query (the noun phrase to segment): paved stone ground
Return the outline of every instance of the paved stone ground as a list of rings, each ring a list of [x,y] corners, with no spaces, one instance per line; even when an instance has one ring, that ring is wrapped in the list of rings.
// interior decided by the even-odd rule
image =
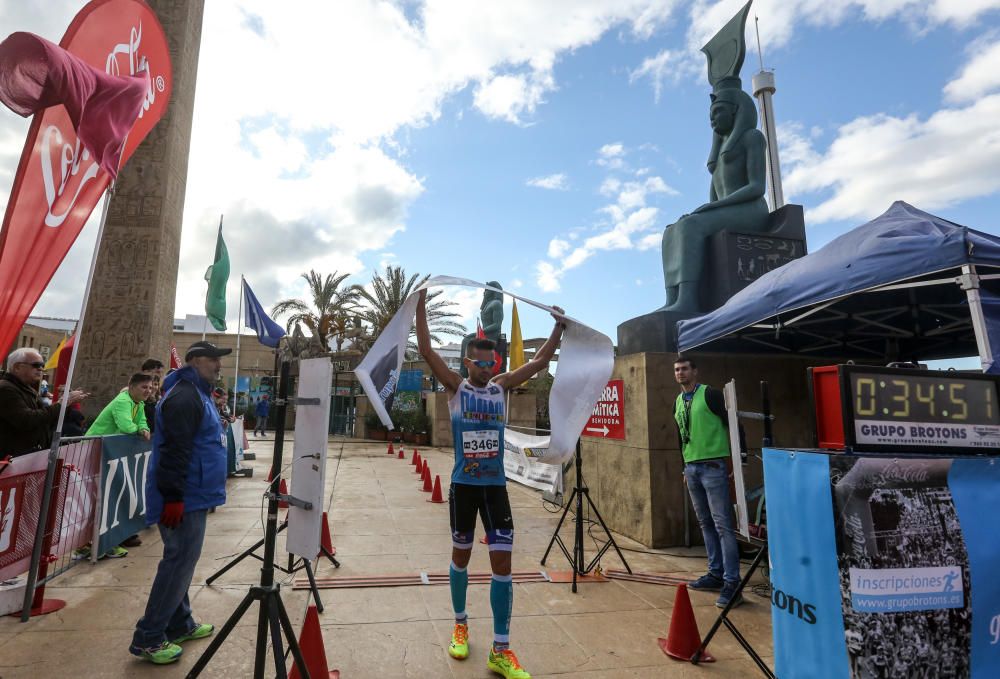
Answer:
[[[696,667],[663,656],[655,639],[667,633],[675,592],[673,587],[615,581],[583,584],[575,596],[567,584],[535,583],[515,584],[512,646],[534,678],[754,677],[761,674],[727,631],[722,630],[709,648],[719,661]],[[52,583],[46,593],[69,603],[62,611],[22,624],[15,618],[0,619],[0,679],[23,677],[183,677],[208,642],[187,642],[183,659],[171,666],[155,667],[131,657],[126,650],[136,619],[141,615],[162,547],[155,528],[142,533],[144,544],[124,559],[80,564]],[[385,454],[385,444],[336,440],[329,443],[327,481],[331,527],[341,569],[337,570],[324,561],[317,572],[320,577],[447,572],[451,549],[447,504],[429,504],[410,465]],[[470,658],[462,663],[448,658],[446,650],[453,622],[448,586],[321,590],[326,609],[320,617],[330,668],[340,669],[345,679],[384,679],[436,677],[476,678],[495,677],[484,666],[492,632],[487,585],[469,585]],[[255,478],[230,480],[228,504],[209,517],[206,542],[190,593],[196,619],[222,625],[259,574],[259,563],[248,558],[209,588],[204,579],[262,536],[261,501],[272,442],[253,441]],[[512,483],[509,487],[516,528],[514,570],[536,570],[559,517],[543,508],[539,493]],[[235,678],[252,676],[256,615],[247,615],[202,676]],[[768,601],[748,593],[746,602],[732,617],[768,663],[773,663]],[[696,550],[673,549],[696,558],[625,552],[634,571],[684,574],[694,577],[704,572],[704,557]],[[717,614],[713,594],[691,593],[700,631],[706,632]],[[296,631],[301,627],[308,591],[293,591],[290,585],[281,591]],[[433,449],[422,451],[446,487],[451,451]],[[487,548],[477,542],[470,565],[470,572],[489,572]],[[547,570],[569,569],[557,550],[549,558]],[[604,569],[623,568],[613,552],[602,560]],[[643,550],[640,544],[619,536],[621,547]],[[594,542],[587,537],[586,553],[594,554]],[[562,533],[570,545],[573,533],[566,527]],[[292,444],[288,442],[284,459],[290,459]]]

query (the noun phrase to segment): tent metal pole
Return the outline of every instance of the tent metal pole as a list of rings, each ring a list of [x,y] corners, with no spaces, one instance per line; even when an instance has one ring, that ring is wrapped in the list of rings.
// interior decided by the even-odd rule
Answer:
[[[974,266],[966,264],[962,268],[963,273],[958,282],[967,295],[971,319],[979,352],[982,369],[985,373],[993,364],[993,357],[986,328],[979,286],[979,277]]]

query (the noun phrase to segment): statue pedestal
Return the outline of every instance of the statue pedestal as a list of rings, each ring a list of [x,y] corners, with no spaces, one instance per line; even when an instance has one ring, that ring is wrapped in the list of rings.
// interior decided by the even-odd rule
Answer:
[[[700,299],[702,311],[695,313],[680,313],[667,310],[658,310],[629,320],[618,326],[618,354],[623,355],[643,352],[677,352],[676,323],[702,314],[718,308],[734,295],[768,272],[806,254],[805,230],[802,206],[789,204],[771,213],[766,230],[759,233],[741,233],[737,224],[733,229],[719,232],[710,237],[704,264]]]
[[[683,463],[672,409],[679,389],[673,378],[673,354],[644,352],[617,357],[611,379],[623,379],[626,439],[618,440],[582,437],[582,451],[586,481],[598,508],[610,528],[655,549],[685,544],[684,504],[689,502],[682,478]],[[760,380],[769,381],[776,443],[784,447],[808,447],[814,445],[811,406],[807,394],[807,367],[832,363],[828,360],[741,354],[701,354],[691,354],[699,368],[699,382],[721,389],[727,381],[735,378],[740,409],[760,411]],[[750,453],[759,455],[763,430],[761,421],[743,421]],[[754,456],[743,468],[748,490],[762,483],[762,462]],[[689,534],[693,544],[701,543],[701,534],[692,508],[690,513]],[[575,471],[567,471],[567,488],[572,488]]]

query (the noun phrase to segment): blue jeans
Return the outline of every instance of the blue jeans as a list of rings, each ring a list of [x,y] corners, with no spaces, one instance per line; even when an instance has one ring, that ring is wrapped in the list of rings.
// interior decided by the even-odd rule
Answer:
[[[734,533],[728,477],[728,466],[725,457],[720,459],[689,463],[683,468],[686,483],[703,536],[708,558],[709,573],[729,583],[738,583],[740,579],[739,570],[739,547]]]
[[[143,617],[137,622],[132,644],[137,647],[144,648],[158,646],[165,640],[175,639],[191,631],[196,625],[192,617],[188,592],[203,545],[208,509],[184,513],[182,522],[175,528],[158,526],[163,543],[164,551],[152,587]]]

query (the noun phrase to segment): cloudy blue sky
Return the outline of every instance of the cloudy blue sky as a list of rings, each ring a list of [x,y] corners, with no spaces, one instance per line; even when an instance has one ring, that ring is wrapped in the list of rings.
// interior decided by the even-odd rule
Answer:
[[[296,275],[307,269],[349,272],[362,284],[388,262],[419,272],[497,280],[525,296],[561,305],[572,315],[614,337],[618,323],[664,304],[659,244],[663,227],[708,199],[708,87],[700,47],[743,3],[675,0],[433,0],[294,2],[212,0],[206,4],[175,314],[202,313],[203,273],[210,260],[219,214],[223,212],[235,277],[244,272],[265,304],[303,292]],[[1000,171],[1000,0],[757,0],[765,66],[777,74],[776,110],[787,200],[805,205],[810,250],[881,212],[897,198],[980,230],[996,233]],[[37,314],[76,316],[94,237],[93,224],[85,231],[36,308]],[[32,30],[56,41],[81,3],[52,0],[42,8],[1,0],[0,23],[8,29]],[[5,200],[27,123],[6,111],[0,112],[0,199]],[[526,335],[546,334],[550,323],[540,311],[522,311]],[[451,291],[467,324],[473,324],[478,294]],[[745,87],[759,66],[755,48],[744,66]],[[230,291],[231,324],[235,325],[238,285]]]

